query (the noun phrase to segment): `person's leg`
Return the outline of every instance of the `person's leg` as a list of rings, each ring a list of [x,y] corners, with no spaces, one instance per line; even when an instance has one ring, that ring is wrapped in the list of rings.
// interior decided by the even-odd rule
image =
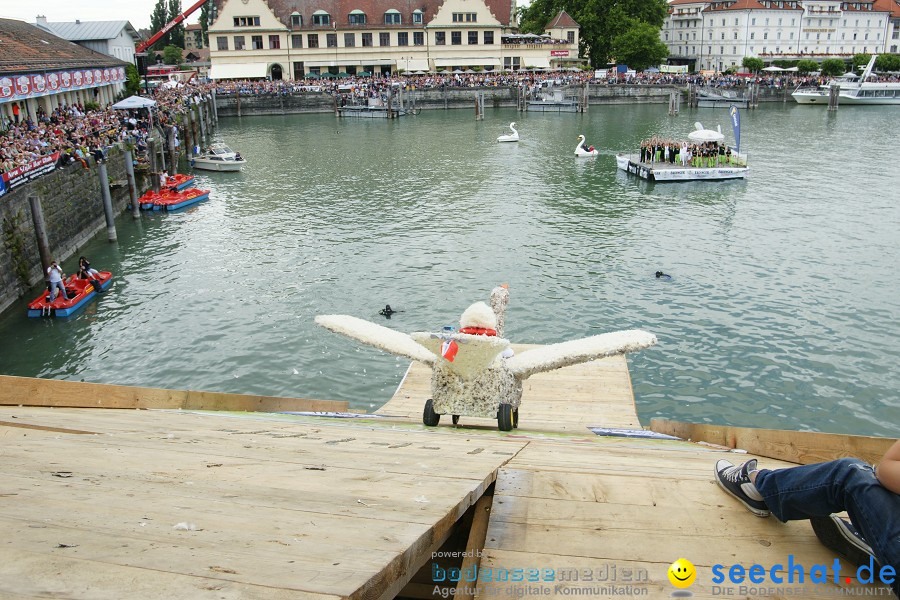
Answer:
[[[888,490],[877,481],[872,467],[856,459],[846,458],[830,462],[776,470],[761,470],[756,474],[755,485],[774,516],[782,521],[828,516],[833,513],[847,511],[852,522],[872,548],[877,559],[884,565],[891,565],[900,572],[900,496]],[[894,589],[900,597],[900,582],[895,580]]]

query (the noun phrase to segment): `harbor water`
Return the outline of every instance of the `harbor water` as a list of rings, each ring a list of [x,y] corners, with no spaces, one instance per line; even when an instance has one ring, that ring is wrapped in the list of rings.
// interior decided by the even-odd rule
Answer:
[[[653,184],[615,170],[615,152],[635,151],[641,139],[656,134],[683,140],[696,120],[731,135],[727,109],[697,109],[669,118],[665,106],[592,106],[587,114],[547,114],[488,109],[485,120],[474,121],[472,111],[430,111],[393,121],[312,115],[223,118],[217,135],[249,160],[242,173],[197,173],[199,187],[211,190],[210,200],[178,213],[145,213],[136,223],[128,213],[117,219],[118,244],[109,244],[102,233],[81,250],[96,268],[115,272],[112,288],[73,319],[26,319],[25,306],[40,289],[0,316],[0,374],[146,386],[344,400],[371,411],[389,399],[409,363],[315,327],[316,314],[343,313],[369,319],[402,331],[432,331],[457,324],[460,313],[502,281],[511,285],[506,337],[521,343],[552,343],[620,329],[641,328],[656,333],[659,345],[628,357],[639,415],[646,425],[655,416],[732,425],[900,436],[900,279],[895,270],[900,261],[900,173],[894,153],[899,115],[895,107],[843,107],[834,115],[820,107],[779,104],[743,113],[742,150],[748,152],[751,171],[748,181]],[[573,156],[579,133],[602,151],[594,160]],[[496,143],[515,120],[522,140],[516,144]],[[377,314],[387,303],[398,312],[389,320]],[[67,274],[75,269],[77,255],[62,265]],[[669,282],[653,277],[658,269],[673,276]]]

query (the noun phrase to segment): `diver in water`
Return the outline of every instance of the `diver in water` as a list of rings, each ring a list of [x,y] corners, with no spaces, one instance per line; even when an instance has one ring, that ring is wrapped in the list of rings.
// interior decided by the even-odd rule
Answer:
[[[661,271],[656,271],[655,276],[658,279],[665,281],[671,281],[672,279],[671,275],[666,274]]]
[[[394,313],[402,312],[404,311],[399,311],[392,309],[389,304],[378,313],[383,316],[385,316],[389,320]]]

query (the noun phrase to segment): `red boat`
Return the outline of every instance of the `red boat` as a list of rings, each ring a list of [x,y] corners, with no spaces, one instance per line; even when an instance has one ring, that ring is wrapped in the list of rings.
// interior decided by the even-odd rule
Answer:
[[[74,275],[70,275],[64,282],[68,301],[58,292],[54,302],[49,301],[50,293],[46,290],[37,298],[28,305],[28,317],[52,316],[63,317],[71,315],[85,306],[90,299],[98,294],[90,280],[78,278]],[[101,291],[106,289],[111,285],[112,273],[107,271],[101,271],[95,278],[100,284]]]
[[[192,188],[186,190],[180,191],[165,190],[155,193],[151,190],[145,193],[139,200],[140,207],[145,210],[177,210],[209,198],[209,191]]]
[[[174,189],[178,191],[185,189],[185,188],[193,186],[195,182],[195,178],[193,175],[179,174],[174,174],[176,175],[169,176],[166,182],[165,188],[170,189]]]

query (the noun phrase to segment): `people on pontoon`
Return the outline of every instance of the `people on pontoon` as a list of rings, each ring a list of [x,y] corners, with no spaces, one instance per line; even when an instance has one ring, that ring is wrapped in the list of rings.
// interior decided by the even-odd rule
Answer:
[[[726,165],[735,165],[742,166],[737,155],[729,146],[715,142],[708,142],[697,144],[690,144],[684,140],[680,142],[653,137],[648,140],[642,140],[640,144],[640,162],[645,163],[654,163],[659,162],[674,165],[679,163],[683,166],[690,166],[698,168],[708,168]]]

